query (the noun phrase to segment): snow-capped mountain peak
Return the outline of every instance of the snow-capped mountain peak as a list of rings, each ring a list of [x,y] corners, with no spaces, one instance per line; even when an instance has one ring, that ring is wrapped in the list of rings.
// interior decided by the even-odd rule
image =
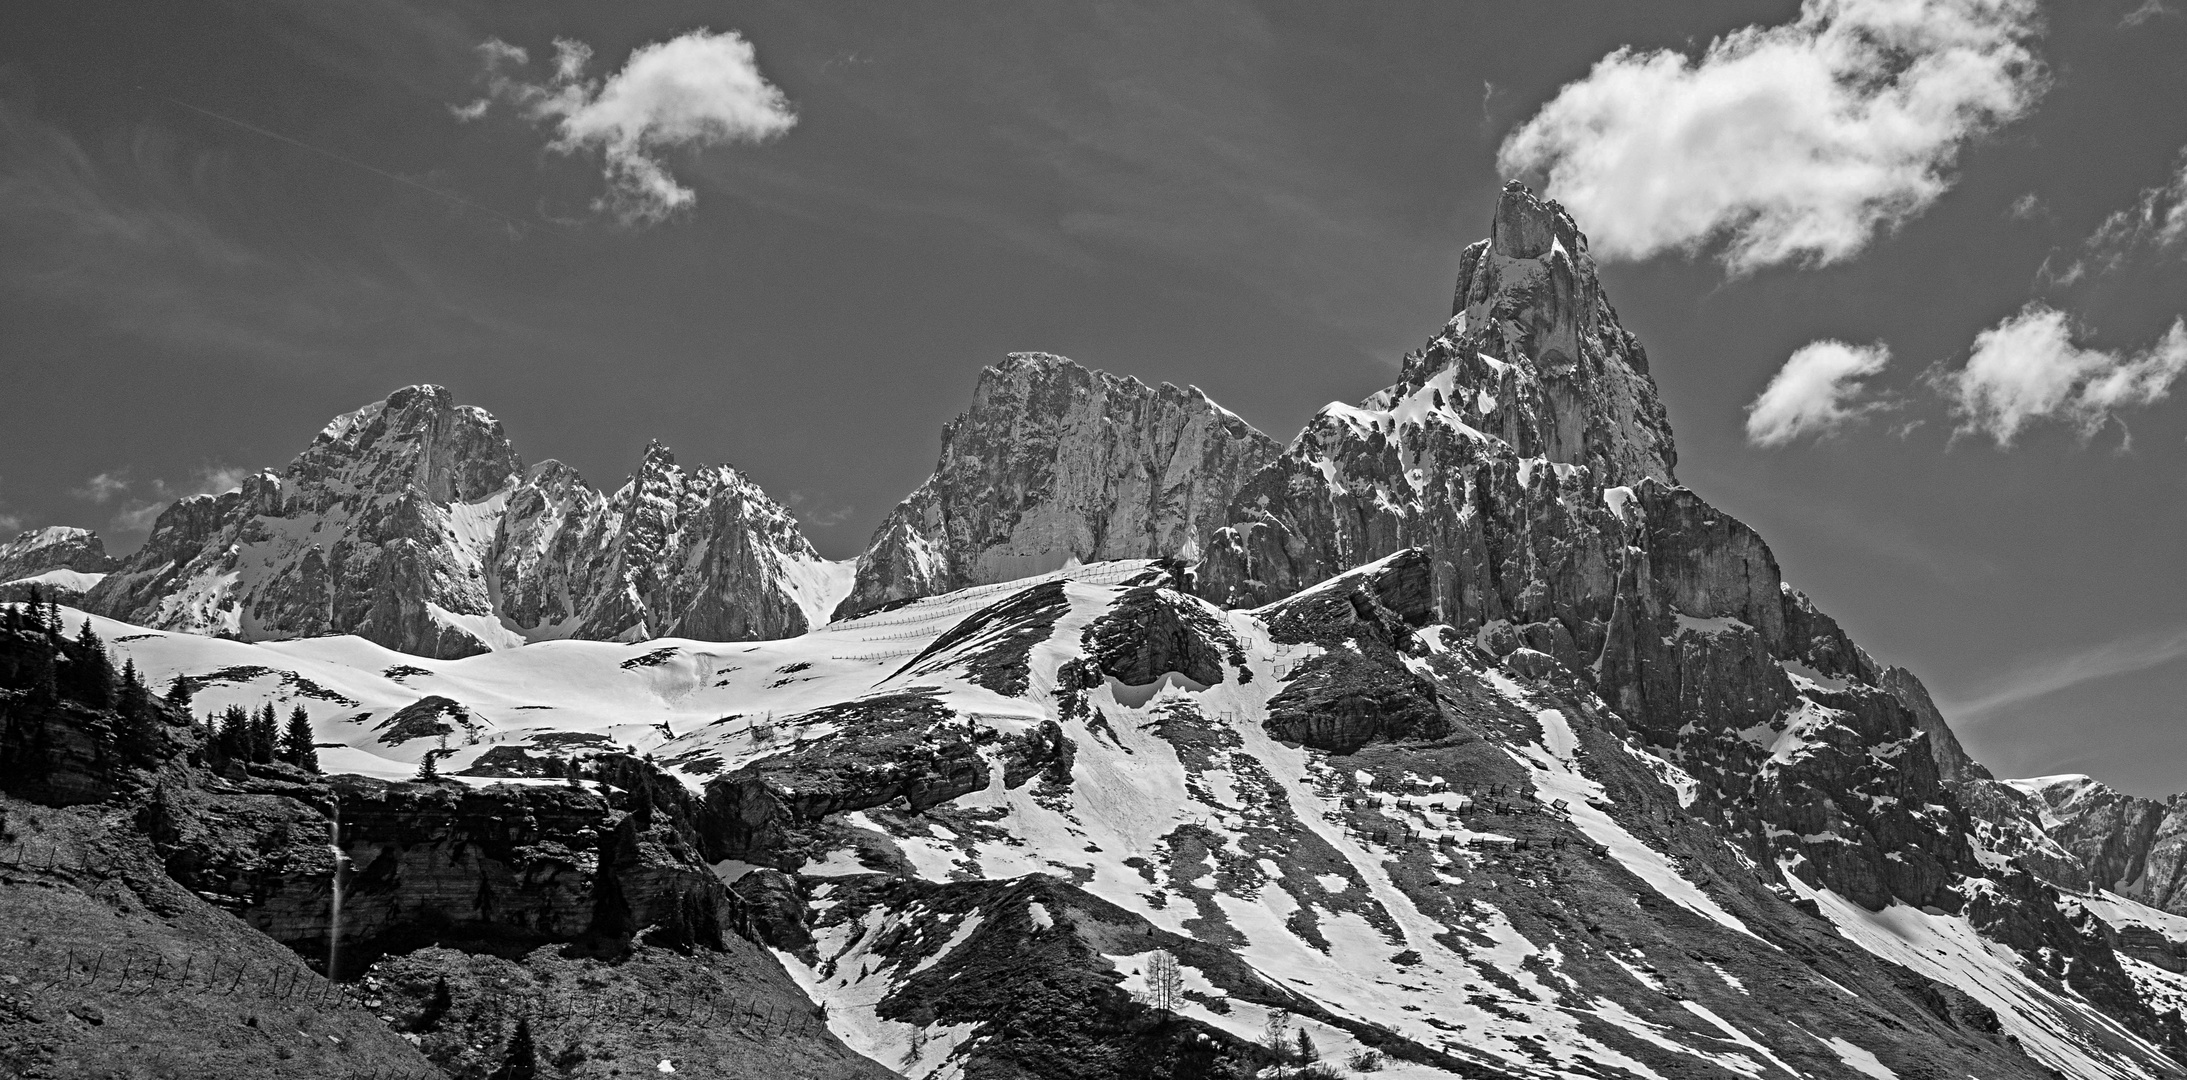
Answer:
[[[728,639],[793,635],[820,620],[847,589],[848,570],[819,558],[786,510],[726,465],[685,474],[665,447],[653,443],[630,482],[608,499],[556,461],[528,470],[491,413],[456,402],[447,388],[421,384],[336,418],[284,469],[253,474],[235,491],[180,500],[160,516],[147,543],[86,598],[88,608],[146,625],[257,640],[351,633],[420,656],[459,656],[556,636],[632,639],[673,631]]]

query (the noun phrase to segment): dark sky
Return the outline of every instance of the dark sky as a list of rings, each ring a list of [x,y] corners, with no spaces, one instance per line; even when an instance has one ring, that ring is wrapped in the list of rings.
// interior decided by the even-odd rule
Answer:
[[[1370,394],[1446,317],[1458,251],[1487,230],[1503,140],[1613,49],[1703,51],[1719,34],[1794,21],[1797,3],[1530,4],[384,3],[37,0],[0,7],[0,516],[0,525],[87,524],[123,551],[142,542],[148,505],[293,456],[327,419],[410,382],[437,381],[500,416],[526,459],[560,458],[612,489],[656,437],[690,463],[733,462],[797,509],[823,552],[847,557],[932,464],[941,424],[963,407],[978,369],[1012,350],[1044,349],[1152,382],[1193,383],[1281,439],[1322,404]],[[1721,239],[1604,266],[1621,319],[1645,341],[1680,442],[1682,480],[1764,532],[1788,574],[1879,658],[1912,667],[1945,703],[1972,752],[2007,775],[2083,770],[2141,793],[2187,790],[2186,404],[2172,398],[2119,409],[2090,437],[2072,422],[2035,422],[2005,449],[1981,432],[1959,435],[1934,382],[1966,365],[1975,336],[2038,300],[2070,315],[2083,344],[2133,358],[2187,310],[2187,258],[2157,241],[2092,261],[2087,238],[2178,176],[2187,120],[2187,18],[2137,0],[2031,8],[2029,103],[1951,143],[1938,190],[1868,231],[1855,251],[1726,270]],[[596,147],[563,154],[505,98],[472,123],[450,111],[487,93],[482,41],[528,49],[524,78],[544,82],[557,37],[590,45],[593,77],[612,75],[636,48],[702,30],[739,32],[796,114],[795,127],[762,143],[672,147],[654,155],[696,198],[666,222],[624,226],[592,208],[604,184]],[[1861,400],[1883,403],[1827,438],[1751,445],[1744,410],[1797,348],[1822,338],[1888,345],[1892,359]],[[1703,188],[1718,176],[1690,168],[1651,179]]]

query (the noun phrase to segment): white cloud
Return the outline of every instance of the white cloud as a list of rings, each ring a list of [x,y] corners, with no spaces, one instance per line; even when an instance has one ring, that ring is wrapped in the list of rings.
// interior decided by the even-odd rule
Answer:
[[[186,482],[172,484],[160,477],[141,483],[131,479],[127,468],[99,474],[71,492],[73,496],[103,505],[122,496],[132,496],[121,500],[109,528],[118,534],[148,531],[163,511],[176,500],[198,494],[219,494],[238,489],[252,470],[230,465],[205,464],[198,467]]]
[[[112,532],[123,535],[149,531],[159,517],[171,504],[165,501],[139,500],[131,502],[118,511],[109,527]]]
[[[584,77],[593,51],[580,41],[557,40],[553,75],[544,83],[528,82],[510,72],[529,65],[526,51],[493,39],[479,46],[488,71],[489,98],[452,109],[459,120],[476,119],[492,99],[508,101],[529,120],[549,125],[556,135],[549,148],[564,154],[601,153],[608,191],[594,206],[628,224],[654,224],[695,202],[696,193],[673,178],[662,155],[673,150],[742,142],[760,142],[788,131],[797,121],[784,94],[761,75],[753,46],[738,33],[701,30],[635,49],[621,69],[600,82]]]
[[[125,469],[101,473],[90,478],[81,486],[70,490],[74,497],[102,505],[130,488],[130,482]]]
[[[1720,243],[1722,261],[1735,273],[1794,260],[1822,264],[1851,258],[1876,234],[1920,213],[1950,186],[1949,169],[1966,140],[2021,115],[2041,92],[2045,76],[2029,45],[2038,28],[2034,0],[1805,0],[1796,20],[1781,26],[1748,26],[1718,39],[1696,60],[1675,52],[1618,49],[1564,89],[1503,143],[1498,162],[1508,173],[1546,173],[1546,193],[1564,203],[1590,232],[1591,246],[1599,257],[1635,259],[1675,250],[1692,253]]]
[[[2123,408],[2150,405],[2167,397],[2174,382],[2187,370],[2187,319],[2177,320],[2152,348],[2131,355],[2074,345],[2073,329],[2066,314],[2035,303],[1977,335],[1967,365],[1934,380],[1960,419],[1959,434],[1987,434],[2001,447],[2009,447],[2022,429],[2039,420],[2053,419],[2077,425],[2083,438],[2090,437]]]
[[[2187,244],[2187,147],[2182,148],[2174,175],[2159,186],[2143,189],[2134,206],[2110,214],[2083,245],[2087,256],[2060,275],[2059,282],[2069,284],[2092,269],[2109,270],[2117,268],[2138,251],[2163,250]]]
[[[181,495],[200,494],[220,494],[240,488],[244,479],[252,474],[254,470],[238,466],[218,465],[207,465],[201,467],[193,477],[193,483],[180,492]]]
[[[1749,443],[1761,446],[1780,446],[1807,435],[1827,436],[1878,405],[1855,403],[1862,390],[1861,380],[1881,372],[1891,359],[1887,345],[1859,346],[1829,339],[1808,343],[1794,352],[1748,409],[1746,432]]]

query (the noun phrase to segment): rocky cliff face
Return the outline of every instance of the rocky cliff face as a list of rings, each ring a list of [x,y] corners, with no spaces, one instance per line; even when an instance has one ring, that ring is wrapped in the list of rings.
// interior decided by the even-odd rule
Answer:
[[[476,407],[459,407],[442,387],[410,387],[329,423],[284,471],[253,474],[234,492],[185,498],[160,515],[145,546],[96,588],[86,602],[93,609],[139,624],[255,640],[352,632],[397,650],[449,657],[486,650],[496,637],[483,556],[500,503],[523,467],[496,420]]]
[[[1092,371],[1053,354],[1019,353],[982,372],[971,409],[944,428],[942,453],[933,476],[889,515],[858,562],[856,583],[836,614],[851,615],[894,601],[1039,574],[1071,563],[1170,556],[1199,549],[1227,520],[1226,511],[1240,481],[1276,455],[1276,444],[1194,388],[1149,387],[1133,379]]]
[[[108,554],[96,532],[78,528],[54,526],[22,532],[12,541],[0,545],[0,582],[12,581],[56,570],[65,570],[89,574],[102,574],[115,568],[117,561]]]
[[[2080,774],[2011,781],[2008,785],[2032,804],[2046,839],[2071,858],[2055,860],[2048,874],[2065,887],[2109,891],[2163,911],[2187,915],[2187,794],[2160,800],[2131,796]]]
[[[55,526],[22,532],[16,539],[0,545],[0,602],[25,600],[34,586],[42,598],[73,605],[119,563],[109,555],[97,534],[85,529]]]
[[[814,553],[787,511],[726,465],[685,474],[664,447],[650,447],[638,473],[615,495],[603,496],[566,467],[551,461],[528,471],[490,414],[457,404],[445,388],[417,385],[334,421],[285,470],[249,476],[238,491],[183,499],[160,516],[146,545],[94,589],[84,602],[89,609],[141,625],[257,640],[349,633],[404,652],[445,659],[554,636],[626,639],[672,634],[733,641],[799,633],[830,609],[846,575]]]

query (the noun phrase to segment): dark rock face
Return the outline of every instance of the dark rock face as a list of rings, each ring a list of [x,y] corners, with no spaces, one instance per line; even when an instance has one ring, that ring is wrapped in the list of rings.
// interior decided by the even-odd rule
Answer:
[[[917,813],[989,786],[992,771],[977,747],[996,738],[993,730],[967,724],[928,694],[915,692],[875,697],[815,711],[801,718],[801,726],[832,728],[832,732],[707,783],[701,820],[709,859],[730,858],[792,872],[817,851],[823,839],[813,828],[827,816],[900,803],[907,812]]]
[[[349,864],[343,889],[340,932],[343,953],[358,965],[380,952],[440,940],[524,943],[576,939],[592,925],[601,830],[608,827],[608,804],[592,793],[561,787],[504,787],[473,789],[453,784],[395,784],[355,777],[336,777],[329,786],[340,816],[341,848]],[[296,867],[260,887],[245,915],[255,926],[304,952],[323,952],[330,932],[333,867],[325,852],[331,823],[321,816],[314,839],[322,852],[316,865]]]
[[[856,584],[836,612],[844,617],[894,601],[1038,574],[1080,561],[1165,557],[1200,548],[1228,520],[1226,512],[1239,483],[1276,454],[1276,444],[1194,388],[1148,387],[1136,380],[1093,371],[1051,354],[1019,353],[982,372],[970,410],[944,428],[942,453],[933,476],[890,514],[859,561]]]
[[[109,574],[83,601],[92,611],[141,625],[257,640],[353,633],[399,651],[448,659],[544,637],[629,640],[671,634],[719,641],[792,636],[823,619],[832,601],[831,573],[787,511],[736,470],[722,466],[685,473],[664,446],[650,446],[638,472],[619,492],[605,497],[565,466],[551,461],[527,471],[494,418],[476,407],[456,405],[446,388],[416,385],[332,422],[286,469],[250,476],[237,491],[186,498],[162,512],[145,547]]]
[[[454,734],[460,729],[468,730],[476,726],[467,709],[457,701],[441,696],[429,695],[397,711],[381,724],[380,742],[393,745],[420,738],[434,738]]]
[[[1148,585],[1135,588],[1084,632],[1089,654],[1102,674],[1128,686],[1143,686],[1173,671],[1202,686],[1223,682],[1226,658],[1238,651],[1238,643],[1221,621],[1200,610],[1201,602],[1160,586]]]
[[[795,878],[781,871],[759,866],[733,881],[731,887],[750,912],[757,938],[766,945],[800,957],[808,963],[817,962],[812,953],[813,942],[805,898]]]
[[[673,936],[672,946],[721,949],[725,933],[747,931],[752,919],[703,862],[699,801],[645,763],[611,754],[594,760],[609,793],[575,785],[467,786],[454,782],[392,783],[360,777],[254,777],[241,783],[164,785],[145,811],[146,827],[176,878],[205,895],[219,896],[253,927],[309,956],[323,957],[337,935],[344,971],[355,972],[383,953],[439,943],[509,952],[552,942],[588,942],[611,950],[649,929]],[[340,922],[334,921],[336,823],[342,856]]]
[[[1286,675],[1284,688],[1269,700],[1266,728],[1275,738],[1347,755],[1376,740],[1440,739],[1451,731],[1432,684],[1408,668],[1400,654],[1414,651],[1413,629],[1431,616],[1426,587],[1429,563],[1423,552],[1413,549],[1344,575],[1264,609],[1272,637],[1283,645],[1316,645],[1321,650]]]
[[[904,665],[903,671],[918,673],[964,658],[968,659],[969,676],[976,682],[1000,694],[1013,695],[1024,692],[1030,677],[1028,658],[1033,648],[1050,637],[1056,621],[1068,610],[1064,581],[1051,581],[1020,590],[966,617]]]

